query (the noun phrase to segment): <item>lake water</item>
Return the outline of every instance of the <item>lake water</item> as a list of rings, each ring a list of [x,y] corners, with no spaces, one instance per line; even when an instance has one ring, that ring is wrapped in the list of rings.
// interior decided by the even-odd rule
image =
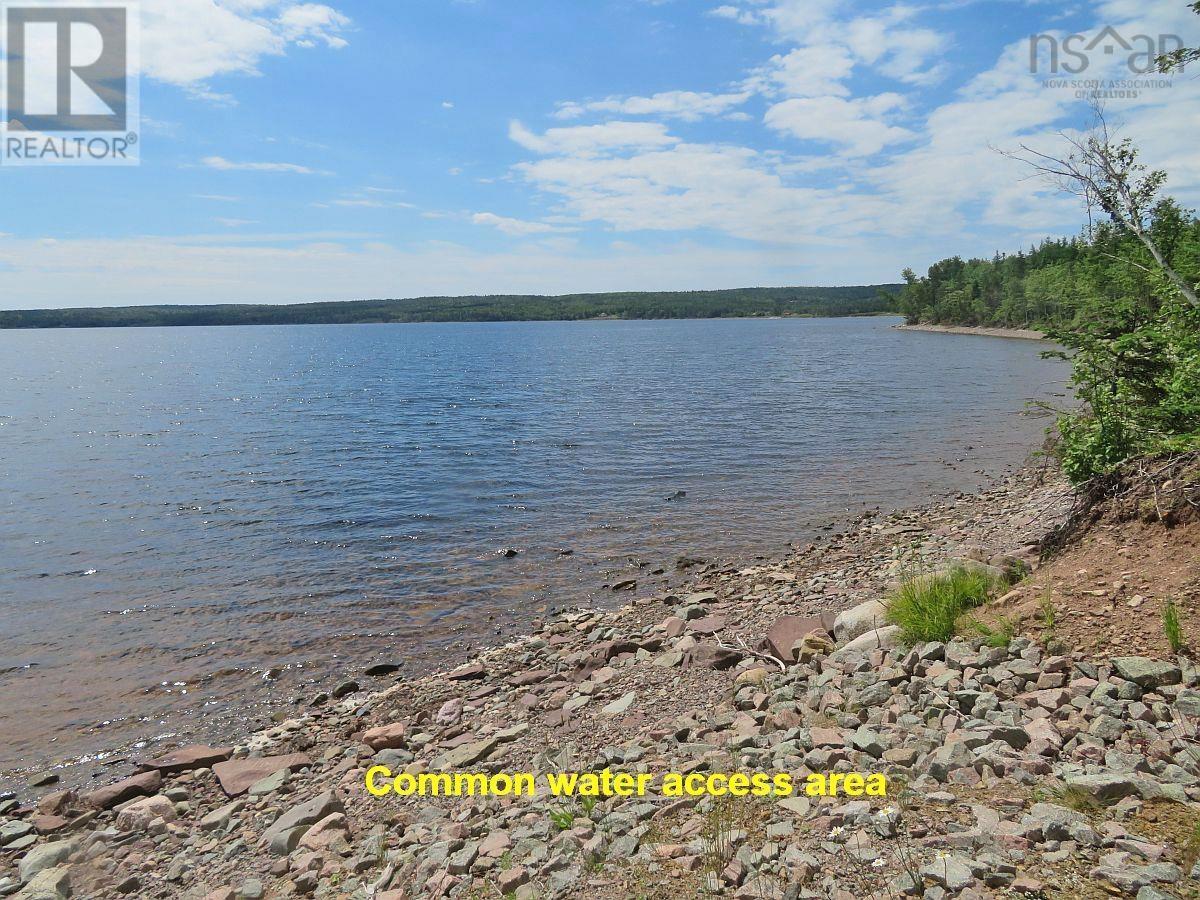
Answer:
[[[408,660],[409,670],[457,665],[476,646],[510,636],[545,609],[612,595],[602,585],[633,576],[648,591],[679,556],[724,557],[778,552],[865,507],[895,507],[970,488],[1022,461],[1049,423],[1022,413],[1027,399],[1061,393],[1065,372],[1033,342],[895,331],[893,318],[338,326],[0,332],[0,773],[67,760],[91,750],[174,734],[217,737],[264,686],[263,669],[283,668],[271,698],[305,697],[370,660]]]

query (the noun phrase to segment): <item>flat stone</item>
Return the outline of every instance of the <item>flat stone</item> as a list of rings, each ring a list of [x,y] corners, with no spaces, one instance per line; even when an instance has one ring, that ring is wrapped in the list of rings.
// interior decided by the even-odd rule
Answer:
[[[499,744],[495,737],[460,746],[453,749],[443,754],[434,761],[434,766],[440,770],[453,769],[461,769],[477,762],[491,754]]]
[[[1178,665],[1140,657],[1115,657],[1112,661],[1118,675],[1125,680],[1133,682],[1145,689],[1153,689],[1161,686],[1178,684],[1181,679],[1181,671]]]
[[[155,770],[164,775],[174,774],[201,768],[210,768],[217,763],[230,759],[232,755],[232,748],[215,748],[204,745],[190,745],[141,763],[141,768],[148,770]]]
[[[224,792],[231,797],[239,796],[249,790],[252,785],[264,778],[282,769],[286,769],[293,772],[313,764],[311,758],[301,752],[285,755],[239,759],[233,759],[213,765],[213,770]]]
[[[101,810],[108,809],[136,797],[155,794],[161,787],[163,782],[161,773],[156,770],[151,770],[84,794],[80,801],[86,806]]]
[[[481,663],[474,663],[459,668],[453,671],[446,676],[447,680],[456,681],[471,680],[484,678],[486,671]]]
[[[601,711],[606,715],[614,716],[624,714],[630,707],[636,698],[636,692],[629,692],[620,698],[604,706]]]

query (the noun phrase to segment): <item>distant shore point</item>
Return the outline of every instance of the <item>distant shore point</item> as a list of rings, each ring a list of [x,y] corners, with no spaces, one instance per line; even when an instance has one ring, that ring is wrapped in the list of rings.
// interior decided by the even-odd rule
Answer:
[[[916,325],[901,325],[895,326],[898,330],[917,331],[950,334],[958,334],[1044,341],[1048,339],[1042,332],[1030,329],[1020,329],[989,327],[957,326],[951,326],[924,324]]]

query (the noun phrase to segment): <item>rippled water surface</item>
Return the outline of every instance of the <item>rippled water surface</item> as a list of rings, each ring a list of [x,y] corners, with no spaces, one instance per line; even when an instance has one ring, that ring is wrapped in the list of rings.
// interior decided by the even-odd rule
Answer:
[[[864,506],[900,506],[968,487],[1021,461],[1048,423],[1022,414],[1026,400],[1061,391],[1062,365],[1041,360],[1035,342],[897,332],[892,319],[845,319],[338,326],[0,332],[0,771],[64,760],[104,746],[173,733],[203,734],[260,685],[265,667],[286,667],[276,690],[298,696],[369,659],[409,659],[411,666],[456,664],[464,650],[519,627],[523,617],[588,597],[616,577],[638,576],[643,590],[681,554],[710,557],[775,551]]]

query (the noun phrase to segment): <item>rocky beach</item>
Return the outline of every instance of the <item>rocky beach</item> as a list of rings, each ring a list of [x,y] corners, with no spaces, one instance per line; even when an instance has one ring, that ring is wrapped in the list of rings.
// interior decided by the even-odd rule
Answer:
[[[1078,517],[1077,498],[1050,466],[1032,465],[983,492],[888,515],[865,513],[845,530],[783,558],[726,566],[681,558],[681,588],[642,596],[615,610],[577,610],[543,621],[530,636],[487,651],[452,671],[410,680],[381,669],[347,674],[321,702],[229,746],[161,748],[103,786],[72,790],[49,782],[0,798],[0,894],[27,900],[134,897],[251,900],[258,898],[597,897],[732,896],[746,898],[909,896],[1179,897],[1195,895],[1200,772],[1195,723],[1200,711],[1200,668],[1165,648],[1157,613],[1161,577],[1191,623],[1197,604],[1196,522],[1170,523],[1108,511],[1057,552],[1044,553]],[[692,797],[491,797],[373,796],[364,788],[367,770],[378,766],[396,774],[472,772],[791,773],[883,773],[888,796]],[[903,648],[881,602],[905,574],[951,565],[1012,573],[1017,585],[980,612],[984,618],[1021,610],[1050,587],[1058,613],[1026,616],[1005,643],[970,637]],[[1141,622],[1122,625],[1109,646],[1071,647],[1104,631],[1094,620],[1118,608]],[[1191,499],[1195,484],[1176,478],[1155,495]]]

